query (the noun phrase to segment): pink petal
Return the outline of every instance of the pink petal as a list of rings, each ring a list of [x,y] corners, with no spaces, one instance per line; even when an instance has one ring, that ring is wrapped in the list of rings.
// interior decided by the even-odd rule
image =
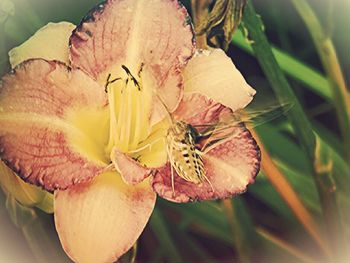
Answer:
[[[116,169],[121,175],[122,179],[128,184],[130,184],[134,185],[139,183],[149,176],[154,174],[155,170],[153,169],[148,168],[142,165],[127,155],[117,150],[117,148],[112,149],[111,157],[112,161]]]
[[[101,108],[105,103],[105,94],[102,88],[81,71],[67,68],[64,64],[56,62],[48,62],[44,60],[30,60],[17,67],[14,73],[4,77],[0,95],[0,157],[16,172],[24,179],[31,183],[43,186],[47,190],[64,189],[78,182],[85,181],[98,174],[104,165],[102,161],[90,160],[75,148],[70,139],[72,134],[79,138],[83,137],[84,133],[66,120],[67,113],[84,108],[94,109]]]
[[[96,177],[93,181],[74,186],[65,191],[57,191],[55,194],[55,220],[56,226],[63,248],[73,261],[78,262],[90,262],[94,263],[107,262],[114,262],[122,255],[130,249],[142,232],[153,210],[156,199],[156,195],[146,181],[136,186],[126,186],[117,173],[106,173]]]
[[[254,182],[254,179],[259,170],[260,162],[260,151],[254,139],[248,130],[241,124],[227,130],[232,136],[220,143],[203,155],[204,167],[206,172],[206,176],[212,185],[205,181],[198,185],[187,181],[178,176],[174,169],[174,182],[175,193],[173,193],[171,179],[171,173],[169,164],[158,172],[153,178],[152,183],[154,190],[162,197],[171,201],[183,203],[184,202],[222,198],[229,197],[244,192],[249,184]],[[222,116],[230,113],[230,110],[200,94],[185,95],[185,96],[175,113],[176,118],[183,120],[193,125],[212,123],[217,122]],[[214,142],[216,138],[210,138]]]
[[[216,102],[212,99],[204,95],[197,93],[189,93],[184,95],[184,96],[173,115],[176,120],[181,120],[194,125],[210,124],[215,123],[219,121],[219,117],[225,112],[232,112],[219,103]]]
[[[104,83],[109,72],[117,74],[121,69],[121,65],[126,65],[135,76],[143,64],[142,76],[144,80],[143,84],[155,88],[170,109],[175,109],[181,95],[182,82],[181,69],[194,52],[193,35],[189,17],[186,10],[175,0],[131,0],[127,1],[115,0],[110,0],[94,8],[75,31],[71,38],[71,63],[81,68],[100,81]],[[157,115],[162,108],[159,104],[152,114]],[[159,119],[159,116],[153,116],[152,119]]]
[[[223,50],[219,49],[212,49],[210,50],[199,50],[193,58],[189,62],[184,71],[184,85],[186,93],[193,92],[201,93],[209,97],[234,111],[241,109],[251,102],[256,91],[247,84],[244,78],[232,62],[231,58],[227,56]]]

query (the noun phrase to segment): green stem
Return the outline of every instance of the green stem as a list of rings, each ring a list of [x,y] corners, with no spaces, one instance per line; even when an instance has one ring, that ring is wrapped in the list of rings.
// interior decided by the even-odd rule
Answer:
[[[298,259],[298,262],[311,263],[316,263],[317,261],[305,253],[305,251],[302,251],[292,245],[281,239],[277,236],[260,227],[256,229],[256,232],[263,238],[267,241],[272,243],[275,246],[279,248],[293,256]]]
[[[150,221],[150,225],[152,229],[152,230],[159,242],[159,245],[163,250],[167,256],[168,259],[171,259],[172,262],[183,262],[174,241],[173,240],[171,236],[169,231],[168,226],[161,212],[158,208],[155,208],[152,214]]]
[[[324,30],[324,28],[319,21],[316,15],[308,3],[304,0],[292,0],[292,3],[303,20],[310,33],[324,68],[327,74],[333,97],[335,101],[335,105],[346,152],[347,154],[347,159],[350,163],[350,99],[343,75],[333,43],[329,35]]]
[[[309,121],[303,110],[301,105],[294,94],[287,80],[277,62],[273,54],[270,46],[262,28],[263,26],[260,19],[258,17],[250,0],[247,6],[244,17],[244,24],[249,32],[249,38],[253,41],[252,46],[257,59],[261,67],[268,79],[277,97],[282,104],[286,102],[292,103],[294,105],[287,115],[291,122],[300,141],[301,145],[304,149],[312,163],[314,159],[315,141],[315,137]]]
[[[313,68],[299,60],[298,60],[284,51],[277,48],[271,45],[272,51],[280,67],[284,72],[288,76],[294,79],[303,84],[313,92],[320,96],[328,102],[333,103],[333,100],[329,84],[326,78],[319,72]],[[247,53],[253,55],[254,52],[249,42],[241,31],[236,31],[232,39],[232,43],[243,50]]]
[[[332,176],[333,170],[333,161],[331,157],[331,152],[326,144],[322,142],[320,138],[317,136],[316,143],[315,160],[314,165],[314,169],[318,176],[316,178],[319,186],[323,188],[319,192],[320,198],[322,205],[323,212],[326,225],[327,235],[330,241],[329,243],[333,252],[333,262],[341,262],[341,258],[338,257],[344,257],[344,252],[346,252],[346,240],[344,234],[342,222],[340,219],[340,213],[338,209],[334,204],[338,203],[337,202],[336,189],[335,183]]]
[[[6,200],[6,207],[11,220],[22,232],[37,262],[41,263],[48,262],[58,263],[69,262],[68,258],[63,251],[60,245],[57,234],[54,227],[51,215],[48,215],[33,208],[21,205],[14,197],[8,194]]]
[[[249,33],[249,37],[252,42],[252,48],[261,67],[268,79],[277,97],[280,101],[282,103],[286,101],[293,103],[294,107],[286,114],[292,125],[296,135],[300,142],[301,146],[307,155],[310,164],[315,164],[316,145],[316,138],[310,123],[299,102],[296,98],[287,80],[277,62],[273,54],[265,33],[263,31],[263,26],[261,21],[258,17],[250,0],[247,6],[243,22]],[[335,198],[335,191],[329,193],[329,189],[324,187],[324,185],[329,185],[333,180],[330,173],[325,174],[315,169],[313,175],[319,194],[323,211],[325,222],[329,224],[329,218],[332,218],[339,222],[339,218],[334,218],[329,213],[339,214],[338,207]]]
[[[226,199],[222,201],[222,205],[231,231],[233,241],[233,245],[235,248],[238,255],[239,262],[244,263],[249,263],[250,261],[247,251],[247,246],[244,245],[244,236],[243,229],[241,229],[241,223],[237,214],[237,212],[234,206],[233,205],[233,200],[231,199]]]
[[[49,262],[58,263],[71,262],[67,257],[63,251],[61,247],[56,233],[53,227],[50,216],[42,213],[37,212],[38,216],[31,222],[21,228],[30,248],[35,256],[37,262]]]

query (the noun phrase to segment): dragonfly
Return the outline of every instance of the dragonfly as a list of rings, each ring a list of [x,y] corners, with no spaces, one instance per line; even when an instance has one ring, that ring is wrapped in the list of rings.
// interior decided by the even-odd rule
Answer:
[[[173,194],[175,193],[174,184],[174,170],[183,179],[187,181],[198,185],[206,181],[210,185],[213,192],[214,192],[212,184],[206,175],[204,167],[203,156],[212,149],[238,135],[240,130],[237,127],[246,125],[251,128],[258,126],[277,118],[292,108],[292,103],[285,103],[267,107],[262,110],[240,110],[230,114],[225,118],[215,123],[196,125],[192,125],[181,120],[175,121],[167,109],[171,120],[171,124],[167,132],[166,139],[166,145],[168,158],[170,163],[172,188]]]

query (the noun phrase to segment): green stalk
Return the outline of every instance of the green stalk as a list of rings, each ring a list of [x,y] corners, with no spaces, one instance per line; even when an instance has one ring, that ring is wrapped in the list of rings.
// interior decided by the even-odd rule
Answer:
[[[60,263],[69,262],[69,261],[60,245],[57,234],[54,228],[51,215],[48,215],[33,208],[21,205],[14,197],[8,194],[6,200],[6,208],[11,219],[15,226],[21,230],[37,262],[41,263],[47,262]]]
[[[70,262],[60,245],[57,234],[53,228],[50,216],[42,213],[39,214],[33,221],[26,225],[21,228],[30,248],[35,256],[38,263],[52,262],[53,263],[61,263]]]
[[[247,246],[244,245],[244,235],[242,227],[241,229],[242,222],[240,222],[237,212],[233,205],[233,200],[231,199],[226,199],[222,201],[222,206],[228,222],[232,236],[233,244],[238,256],[239,262],[244,263],[249,263],[250,261],[247,251]],[[237,198],[237,202],[239,201]]]
[[[313,92],[317,94],[327,101],[333,103],[333,97],[332,99],[331,89],[327,80],[322,74],[313,68],[299,60],[290,55],[284,51],[272,46],[271,47],[274,55],[280,67],[284,72],[288,76],[298,81],[303,84]],[[249,54],[255,54],[249,42],[246,38],[241,31],[237,31],[233,36],[232,43],[236,46],[240,48]]]
[[[286,114],[290,121],[298,139],[309,160],[309,164],[315,164],[316,145],[316,138],[309,121],[301,106],[276,60],[273,54],[265,33],[263,31],[263,26],[261,21],[258,17],[250,0],[245,11],[244,24],[249,33],[249,38],[252,42],[252,47],[259,63],[262,69],[270,83],[277,97],[281,103],[286,102],[290,102],[294,104],[294,107],[288,112]],[[333,180],[330,173],[325,174],[315,169],[313,175],[319,194],[323,211],[324,218],[327,225],[330,223],[328,218],[332,218],[339,223],[339,218],[335,218],[331,215],[329,213],[339,214],[339,212],[335,197],[336,191],[330,192],[323,185],[329,185],[329,182]],[[337,251],[333,251],[334,255]]]
[[[344,234],[341,218],[338,209],[333,205],[337,203],[336,196],[336,187],[332,177],[333,169],[333,161],[331,157],[331,152],[326,144],[322,143],[321,139],[317,136],[316,143],[316,149],[315,154],[314,169],[318,175],[316,178],[318,182],[322,189],[319,193],[325,219],[326,224],[327,236],[331,242],[329,242],[333,252],[333,262],[340,262],[341,259],[338,257],[342,257],[346,251],[346,240]]]
[[[312,263],[316,263],[317,261],[305,253],[305,251],[302,251],[292,245],[281,239],[279,237],[260,227],[259,226],[256,230],[256,231],[259,235],[267,241],[286,252],[293,256],[299,260],[301,260],[297,262]]]
[[[297,136],[299,138],[301,145],[307,154],[312,164],[314,159],[315,143],[315,137],[310,123],[301,106],[276,60],[266,37],[263,31],[263,26],[260,19],[258,17],[250,0],[247,6],[244,17],[243,22],[249,33],[249,39],[252,40],[252,47],[259,63],[270,83],[275,93],[281,104],[286,102],[294,104],[292,108],[287,114],[287,116],[290,120]]]
[[[163,216],[161,212],[158,208],[155,208],[152,214],[150,221],[150,225],[152,229],[152,230],[159,242],[159,244],[160,248],[164,251],[167,256],[167,258],[172,260],[172,262],[183,262],[174,241],[173,240],[170,234],[168,226],[166,221]]]
[[[335,104],[336,111],[344,143],[344,145],[347,155],[348,162],[350,162],[350,99],[343,75],[333,43],[329,35],[324,31],[324,27],[322,26],[314,12],[308,3],[304,0],[292,0],[292,3],[303,20],[310,33],[328,78]]]

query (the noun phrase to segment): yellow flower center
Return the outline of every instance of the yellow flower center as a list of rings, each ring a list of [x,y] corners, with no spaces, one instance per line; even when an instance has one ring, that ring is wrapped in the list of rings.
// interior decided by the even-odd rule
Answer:
[[[88,159],[100,165],[104,166],[109,164],[111,160],[110,155],[114,147],[145,165],[155,167],[163,165],[166,161],[166,155],[165,138],[169,123],[167,118],[151,127],[150,118],[152,111],[154,94],[153,87],[153,82],[149,80],[147,74],[142,72],[141,65],[138,70],[131,71],[127,66],[123,66],[114,69],[102,75],[98,82],[104,85],[108,98],[108,106],[101,109],[74,109],[67,113],[67,120],[77,130],[68,134],[70,143],[77,151]]]
[[[141,67],[137,75],[132,74],[128,68],[123,65],[122,68],[124,72],[121,76],[114,78],[109,74],[105,85],[108,95],[110,120],[109,139],[106,152],[111,152],[114,145],[116,147],[121,151],[126,153],[135,150],[138,146],[139,142],[147,138],[150,132],[149,118],[151,110],[152,92],[147,87],[143,87],[143,83],[140,73],[142,69]]]
[[[120,151],[126,153],[145,165],[156,166],[163,164],[166,160],[166,154],[164,140],[169,123],[165,120],[151,127],[150,120],[153,105],[152,104],[155,95],[152,89],[152,82],[147,80],[147,75],[142,73],[143,65],[142,63],[134,73],[128,67],[124,65],[112,75],[110,72],[105,79],[105,89],[108,94],[109,108],[109,136],[107,145],[105,150],[106,154],[110,154],[114,146]]]

